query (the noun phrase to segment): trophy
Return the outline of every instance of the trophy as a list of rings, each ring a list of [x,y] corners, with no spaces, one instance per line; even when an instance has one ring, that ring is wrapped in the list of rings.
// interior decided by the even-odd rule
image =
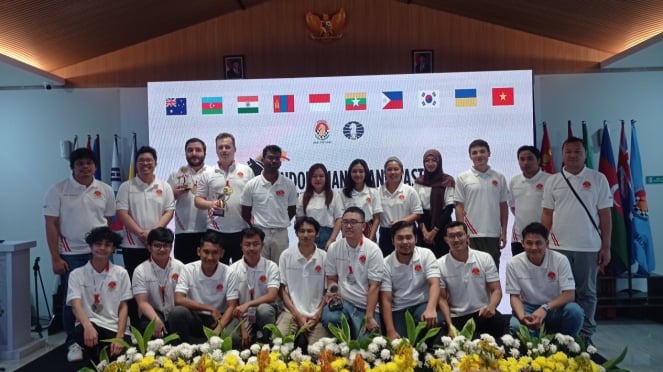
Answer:
[[[223,217],[224,215],[227,200],[228,200],[233,192],[233,190],[228,181],[226,179],[226,183],[222,191],[222,193],[218,194],[217,199],[217,205],[222,209],[214,209],[213,214],[214,216],[218,216]]]

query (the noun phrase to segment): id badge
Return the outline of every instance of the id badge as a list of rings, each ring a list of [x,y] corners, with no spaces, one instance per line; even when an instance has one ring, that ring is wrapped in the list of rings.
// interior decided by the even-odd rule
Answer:
[[[351,273],[347,275],[346,280],[349,284],[353,285],[357,284],[356,278],[355,277],[353,273]]]
[[[249,307],[246,314],[246,317],[249,324],[255,324],[256,320],[256,307]]]

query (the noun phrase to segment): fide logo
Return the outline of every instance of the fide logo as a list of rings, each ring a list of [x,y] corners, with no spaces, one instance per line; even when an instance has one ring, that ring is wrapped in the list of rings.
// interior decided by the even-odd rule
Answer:
[[[351,140],[357,140],[363,136],[364,132],[364,126],[360,123],[356,121],[350,121],[344,125],[343,129],[343,133],[345,137]]]
[[[329,126],[325,120],[318,120],[315,126],[315,136],[318,140],[322,141],[326,140],[330,137],[330,133]]]

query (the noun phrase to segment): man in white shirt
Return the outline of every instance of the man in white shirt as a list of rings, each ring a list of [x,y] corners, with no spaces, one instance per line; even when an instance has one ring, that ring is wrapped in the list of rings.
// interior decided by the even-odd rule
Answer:
[[[511,211],[515,217],[515,222],[513,226],[513,236],[511,246],[513,256],[519,253],[523,252],[522,237],[520,233],[525,226],[532,222],[540,222],[542,210],[541,202],[542,204],[544,186],[546,181],[550,175],[540,169],[541,154],[539,150],[533,146],[526,145],[520,147],[517,152],[518,163],[522,173],[513,177],[510,181],[509,186],[509,204]]]
[[[197,138],[189,138],[185,144],[185,153],[187,164],[174,171],[167,180],[173,190],[175,201],[175,248],[174,257],[185,263],[193,262],[198,259],[196,252],[201,237],[206,230],[207,214],[203,211],[196,208],[194,201],[198,186],[199,180],[208,167],[205,165],[206,147],[205,143]]]
[[[241,211],[240,199],[247,182],[254,177],[254,172],[248,165],[239,163],[235,160],[236,146],[233,134],[223,132],[217,135],[215,142],[218,160],[214,167],[208,167],[199,180],[195,203],[196,207],[207,212],[207,230],[212,230],[220,233],[224,246],[225,253],[221,260],[226,264],[234,263],[240,260],[242,256],[241,244],[242,230],[250,225],[242,218]]]
[[[506,245],[506,233],[508,218],[508,191],[505,176],[489,167],[490,147],[486,141],[478,139],[471,142],[469,146],[469,156],[473,163],[472,168],[460,174],[457,178],[454,191],[454,199],[456,203],[455,220],[464,222],[470,233],[470,245],[475,249],[489,253],[493,258],[497,269],[499,271],[501,251]]]
[[[264,169],[261,174],[248,182],[242,194],[241,200],[242,210],[242,216],[249,225],[253,216],[253,224],[265,233],[264,245],[262,255],[275,263],[279,262],[280,255],[289,245],[287,228],[290,224],[290,220],[296,215],[297,193],[296,188],[293,182],[279,173],[282,152],[281,148],[275,145],[268,145],[262,151]]]
[[[410,312],[416,322],[425,321],[428,328],[439,326],[443,318],[442,314],[437,312],[440,287],[440,270],[434,255],[431,250],[416,246],[416,226],[414,222],[406,221],[398,221],[391,226],[392,242],[396,250],[384,259],[384,274],[380,292],[381,308],[383,316],[385,335],[391,339],[399,338],[407,335],[407,330],[405,316],[406,311]]]
[[[467,226],[463,222],[453,221],[445,227],[445,239],[450,248],[450,252],[437,260],[441,271],[441,285],[439,303],[447,325],[453,324],[455,328],[460,330],[469,319],[474,319],[476,326],[475,337],[483,333],[489,333],[498,340],[506,331],[506,323],[497,309],[502,297],[502,292],[498,274],[494,261],[488,253],[469,248],[469,238]],[[452,328],[448,327],[448,335],[453,336]]]
[[[330,292],[334,292],[331,288],[336,288],[336,293],[323,309],[322,320],[323,325],[328,329],[330,324],[340,326],[342,314],[348,319],[353,339],[371,332],[380,332],[380,317],[377,309],[380,285],[384,274],[384,266],[382,253],[378,245],[363,235],[366,222],[364,213],[361,208],[353,206],[346,209],[342,218],[342,229],[344,238],[335,242],[330,246],[325,263],[325,274],[327,278],[327,286]],[[343,301],[338,307],[334,306],[339,298]],[[366,317],[364,329],[360,328],[362,321]]]
[[[43,211],[45,219],[46,237],[52,263],[53,272],[60,275],[63,307],[62,320],[63,327],[67,335],[65,345],[72,345],[75,320],[71,307],[66,302],[69,274],[75,269],[83,266],[90,260],[90,248],[85,239],[86,235],[92,228],[106,225],[110,225],[111,219],[115,212],[115,199],[114,194],[110,186],[94,178],[94,174],[98,164],[97,154],[86,148],[80,148],[71,152],[69,160],[72,173],[70,177],[51,186],[45,197]]]
[[[515,334],[519,329],[520,324],[524,324],[530,331],[536,335],[543,324],[547,333],[560,333],[576,337],[580,331],[583,323],[584,313],[581,307],[575,302],[575,283],[568,260],[563,254],[548,249],[548,230],[540,222],[535,222],[526,226],[522,231],[522,241],[525,252],[517,255],[507,263],[506,280],[506,292],[510,294],[510,301],[513,313],[510,323],[511,332]]]
[[[568,257],[576,284],[576,301],[584,310],[585,318],[581,334],[587,343],[591,343],[591,336],[596,330],[595,312],[597,303],[596,286],[599,265],[607,265],[612,257],[610,249],[612,228],[611,213],[610,209],[613,205],[613,197],[606,177],[597,171],[585,167],[587,152],[583,140],[573,136],[563,143],[562,152],[564,165],[562,170],[549,178],[544,186],[541,222],[550,230],[551,247]]]
[[[262,255],[265,234],[259,228],[250,227],[243,230],[242,246],[243,256],[241,260],[231,265],[231,269],[236,277],[238,283],[228,295],[229,300],[235,301],[238,305],[233,312],[233,316],[242,322],[240,326],[241,340],[241,346],[245,348],[254,342],[268,343],[272,335],[264,326],[276,322],[279,311],[277,304],[280,285],[279,270],[276,264]]]
[[[229,333],[237,323],[233,319],[232,315],[237,303],[230,300],[229,295],[237,285],[237,281],[231,269],[219,261],[224,253],[221,240],[217,233],[211,232],[206,232],[201,239],[197,252],[200,260],[187,264],[179,277],[175,292],[175,306],[171,312],[169,319],[170,332],[177,333],[180,337],[175,343],[187,342],[191,343],[204,341],[206,337],[203,331],[203,326],[211,328],[218,332],[221,328],[225,328]],[[239,344],[239,337],[236,333],[233,337],[233,345]]]
[[[305,333],[309,346],[321,338],[328,335],[320,320],[325,302],[325,274],[324,269],[326,252],[316,247],[315,240],[320,230],[320,224],[312,217],[305,216],[296,219],[294,227],[298,240],[297,246],[286,250],[280,257],[279,269],[281,282],[280,293],[286,311],[281,312],[277,321],[277,325],[282,334],[288,334],[305,325],[310,326]],[[292,325],[293,329],[288,328]]]

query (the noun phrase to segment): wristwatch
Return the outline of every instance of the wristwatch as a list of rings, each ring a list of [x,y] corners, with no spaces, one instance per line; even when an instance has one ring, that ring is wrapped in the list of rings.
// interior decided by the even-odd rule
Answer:
[[[547,312],[549,311],[550,307],[548,304],[549,303],[545,303],[541,305],[540,308],[542,308]]]

